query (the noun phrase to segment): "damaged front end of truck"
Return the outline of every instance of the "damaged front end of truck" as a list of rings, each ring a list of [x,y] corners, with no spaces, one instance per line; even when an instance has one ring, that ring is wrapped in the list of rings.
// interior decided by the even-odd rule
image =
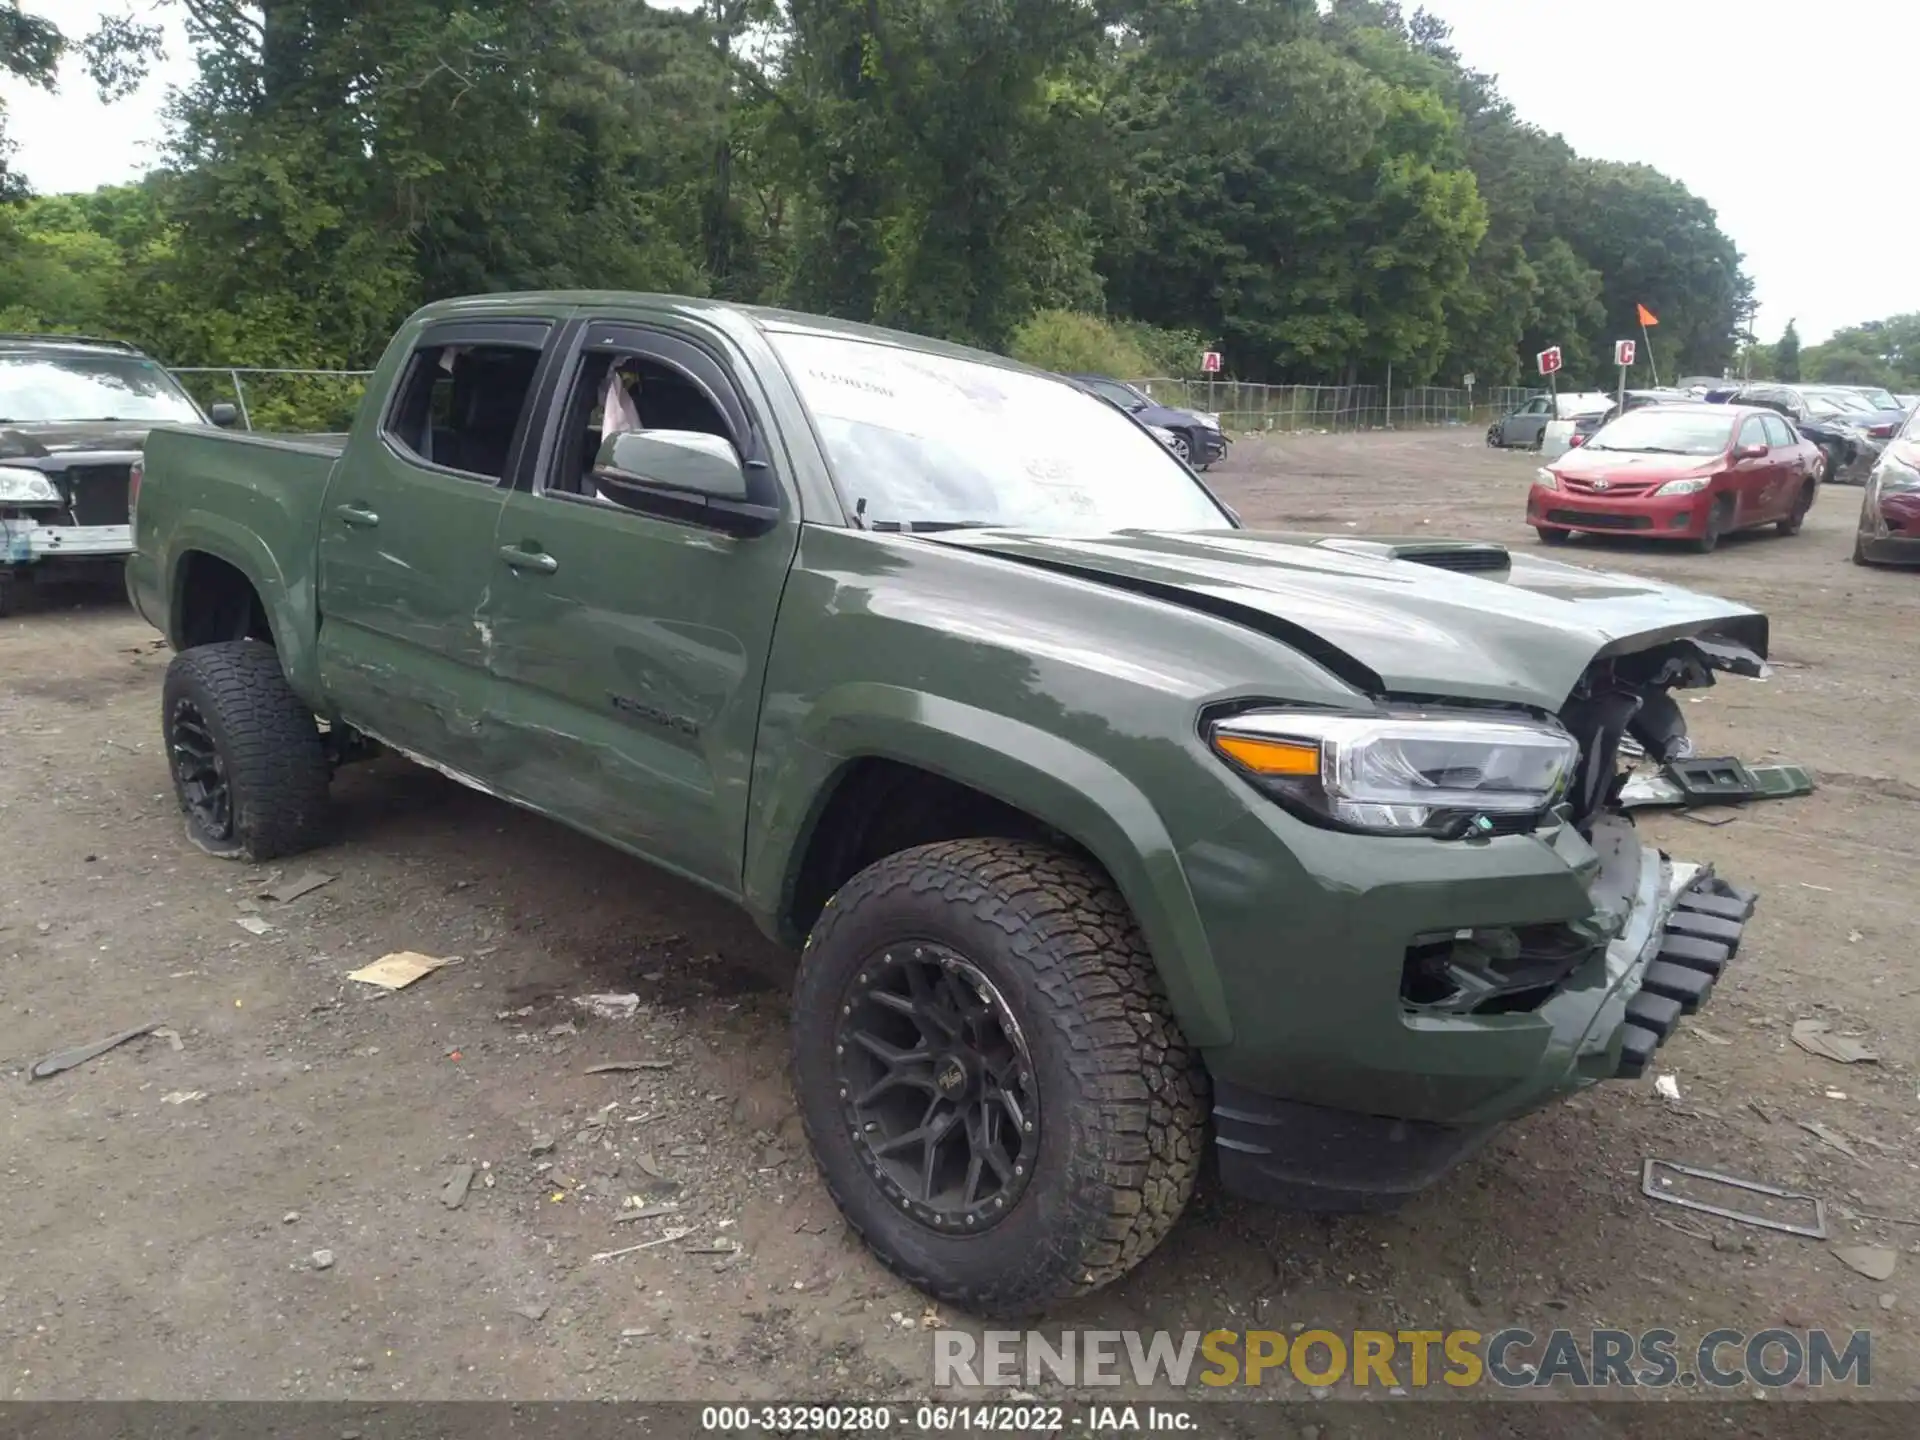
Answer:
[[[1630,755],[1664,766],[1694,761],[1696,752],[1675,692],[1712,686],[1719,673],[1761,678],[1768,672],[1762,654],[1735,639],[1694,635],[1592,661],[1558,716],[1579,747],[1579,763],[1553,821],[1559,833],[1544,837],[1586,878],[1594,910],[1584,917],[1564,923],[1486,928],[1415,936],[1408,952],[1402,1000],[1411,1012],[1438,1015],[1514,1014],[1552,1005],[1559,995],[1607,994],[1580,1046],[1577,1069],[1583,1079],[1638,1077],[1686,1015],[1699,1010],[1736,954],[1757,897],[1699,864],[1678,861],[1642,841],[1622,804]]]

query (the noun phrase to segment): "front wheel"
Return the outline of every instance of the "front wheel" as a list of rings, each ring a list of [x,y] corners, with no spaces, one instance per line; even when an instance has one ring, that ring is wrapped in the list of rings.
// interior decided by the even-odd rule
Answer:
[[[173,657],[163,683],[163,739],[189,838],[206,852],[224,858],[264,861],[307,850],[319,839],[325,815],[331,771],[314,718],[286,681],[277,651],[263,642],[247,640],[196,646]]]
[[[1838,483],[1840,473],[1845,463],[1845,456],[1842,450],[1834,446],[1820,447],[1824,463],[1820,478],[1823,483]]]
[[[1551,546],[1559,546],[1567,544],[1571,540],[1572,532],[1565,530],[1539,526],[1535,526],[1536,533],[1543,544]]]
[[[848,1220],[889,1268],[935,1297],[984,1315],[1025,1315],[1106,1284],[1138,1264],[1170,1231],[1190,1197],[1204,1146],[1205,1078],[1173,1019],[1143,938],[1118,891],[1091,865],[1043,845],[1002,840],[966,840],[918,847],[883,859],[856,875],[832,900],[809,938],[797,981],[793,1016],[794,1090],[826,1186]]]
[[[1169,447],[1172,454],[1184,463],[1191,463],[1193,451],[1192,443],[1186,433],[1178,431],[1172,431]]]
[[[1713,553],[1723,536],[1728,507],[1725,501],[1714,503],[1710,509],[1702,535],[1688,542],[1689,546],[1695,553],[1704,554]]]

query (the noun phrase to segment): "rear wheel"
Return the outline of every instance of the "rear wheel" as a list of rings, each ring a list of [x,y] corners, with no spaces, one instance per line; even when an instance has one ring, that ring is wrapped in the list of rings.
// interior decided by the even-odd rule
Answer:
[[[1572,537],[1572,532],[1559,529],[1536,526],[1536,533],[1542,543],[1551,546],[1558,546],[1567,544]]]
[[[163,687],[163,737],[190,840],[218,857],[263,861],[295,853],[317,843],[323,826],[331,770],[313,717],[289,686],[274,648],[260,641],[235,641],[195,647],[178,654],[168,667]]]
[[[1046,846],[1002,840],[966,840],[922,846],[885,858],[856,875],[831,901],[808,941],[796,986],[793,1025],[795,1094],[825,1183],[848,1220],[889,1268],[938,1298],[986,1315],[1025,1315],[1115,1280],[1143,1259],[1169,1232],[1190,1196],[1203,1147],[1205,1079],[1172,1017],[1144,941],[1119,892],[1092,866]]]
[[[1709,512],[1703,534],[1689,542],[1690,547],[1695,553],[1708,554],[1715,550],[1724,534],[1730,508],[1729,499],[1723,499],[1715,502]]]
[[[1791,512],[1777,523],[1778,532],[1784,536],[1791,536],[1799,533],[1814,502],[1818,483],[1817,477],[1803,483]]]

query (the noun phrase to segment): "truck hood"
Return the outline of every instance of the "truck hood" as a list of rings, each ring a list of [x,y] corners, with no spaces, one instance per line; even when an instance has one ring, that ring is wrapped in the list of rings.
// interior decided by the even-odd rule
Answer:
[[[94,421],[39,424],[0,425],[0,463],[55,460],[72,455],[138,453],[152,423]]]
[[[929,539],[1111,585],[1249,625],[1276,636],[1368,693],[1494,701],[1559,711],[1589,665],[1597,658],[1648,649],[1672,640],[1710,637],[1742,646],[1764,660],[1768,643],[1767,617],[1736,603],[1635,577],[1509,554],[1503,547],[1459,542],[1321,537],[1249,530],[1187,533],[1133,531],[1095,536],[1062,536],[989,529],[944,531]]]

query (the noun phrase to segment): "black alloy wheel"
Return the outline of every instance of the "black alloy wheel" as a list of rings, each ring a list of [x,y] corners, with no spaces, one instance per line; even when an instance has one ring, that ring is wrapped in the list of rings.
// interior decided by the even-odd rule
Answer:
[[[1041,1117],[1032,1061],[1020,1025],[1001,993],[976,966],[954,951],[930,942],[889,946],[855,974],[843,1006],[835,1045],[844,1118],[874,1182],[904,1213],[937,1230],[963,1234],[987,1229],[1006,1215],[1031,1180]]]
[[[192,699],[182,695],[175,699],[168,728],[171,761],[180,802],[192,823],[214,846],[232,842],[233,836],[232,792],[224,760],[206,718]]]

